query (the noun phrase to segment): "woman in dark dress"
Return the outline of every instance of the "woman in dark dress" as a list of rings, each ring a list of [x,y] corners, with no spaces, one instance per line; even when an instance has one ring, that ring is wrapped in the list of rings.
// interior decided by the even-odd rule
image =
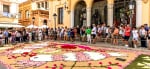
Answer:
[[[72,43],[74,41],[75,33],[74,35],[74,30],[72,28],[70,34]]]

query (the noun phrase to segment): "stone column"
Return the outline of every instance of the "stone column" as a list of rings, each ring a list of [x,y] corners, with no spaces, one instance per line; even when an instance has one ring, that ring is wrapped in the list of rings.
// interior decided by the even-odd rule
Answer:
[[[113,26],[113,4],[107,4],[107,8],[108,12],[107,10],[108,17],[107,15],[107,22],[109,23],[106,23],[110,26]]]
[[[47,1],[47,9],[49,9],[49,1]]]
[[[71,26],[69,27],[73,28],[74,26],[74,10],[71,10],[70,15],[71,13],[71,21],[70,19],[71,23]]]
[[[136,0],[136,27],[140,27],[142,24],[142,0]]]
[[[87,10],[87,26],[91,26],[91,8],[90,8],[85,9]]]

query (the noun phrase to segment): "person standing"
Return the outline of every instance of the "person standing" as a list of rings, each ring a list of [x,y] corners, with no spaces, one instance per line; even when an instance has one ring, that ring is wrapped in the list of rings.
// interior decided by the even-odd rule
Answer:
[[[36,34],[34,29],[32,29],[32,41],[36,40],[35,39],[35,36]]]
[[[73,41],[74,43],[75,34],[73,29],[71,29],[70,33],[72,43]]]
[[[23,41],[26,42],[27,40],[26,28],[25,30],[24,28],[22,34],[23,32]]]
[[[97,29],[95,24],[93,24],[92,33],[91,32],[93,40],[92,43],[94,43],[95,45],[96,41],[96,35]]]
[[[78,24],[76,30],[77,28],[77,36],[80,40],[80,31],[81,33],[80,28]]]
[[[67,35],[68,31],[67,27],[65,27],[64,32],[64,40],[66,41],[68,36]]]
[[[81,41],[84,42],[86,41],[85,36],[86,38],[86,28],[84,27],[82,27],[81,34]]]
[[[0,29],[0,45],[4,44],[3,43],[3,33]]]
[[[141,28],[139,32],[141,40],[141,47],[146,47],[144,48],[148,47],[146,45],[146,40],[147,32],[144,28],[144,26],[141,26]]]
[[[71,34],[71,30],[72,29],[68,28],[68,33],[67,31],[68,39],[70,42]]]
[[[91,33],[92,29],[91,31],[90,27],[87,27],[86,31],[87,37],[87,42],[90,43],[91,43]]]
[[[12,43],[16,43],[15,42],[16,38],[15,40],[16,36],[15,31],[14,29],[12,32]]]
[[[144,28],[146,31],[148,33],[149,30],[148,24],[144,24]],[[148,42],[146,41],[146,47],[148,46]],[[147,34],[147,35],[149,35]]]
[[[111,39],[111,30],[110,26],[107,26],[106,33],[105,42],[107,42],[110,37]]]
[[[30,43],[32,40],[32,33],[31,28],[28,32],[29,39],[28,37]]]
[[[64,27],[62,27],[60,33],[60,39],[63,40],[64,36],[64,29],[65,31]]]
[[[42,30],[40,28],[38,31],[38,40],[40,40],[41,42],[42,38]]]
[[[8,39],[9,33],[7,29],[6,29],[3,34],[4,34],[5,40],[5,44],[8,44]]]
[[[148,48],[150,51],[150,30],[149,28],[148,35]]]
[[[113,33],[112,32],[113,38],[113,45],[118,45],[118,43],[119,31],[118,27],[116,26]]]
[[[131,29],[128,23],[127,26],[125,28],[125,32],[124,36],[125,34],[124,38],[125,42],[125,46],[128,47],[129,45],[128,41],[130,37]]]

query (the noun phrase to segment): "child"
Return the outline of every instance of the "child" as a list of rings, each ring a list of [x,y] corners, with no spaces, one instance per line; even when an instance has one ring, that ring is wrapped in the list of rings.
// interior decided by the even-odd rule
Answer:
[[[87,38],[88,43],[91,43],[91,33],[92,31],[89,26],[86,30]]]

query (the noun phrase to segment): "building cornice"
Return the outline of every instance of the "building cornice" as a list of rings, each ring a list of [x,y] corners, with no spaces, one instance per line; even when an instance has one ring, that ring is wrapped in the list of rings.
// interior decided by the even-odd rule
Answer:
[[[1,0],[1,2],[8,3],[14,3],[19,4],[19,1],[15,0]]]
[[[20,7],[26,5],[31,4],[33,2],[29,0],[27,1],[26,1],[22,3],[19,4]]]

